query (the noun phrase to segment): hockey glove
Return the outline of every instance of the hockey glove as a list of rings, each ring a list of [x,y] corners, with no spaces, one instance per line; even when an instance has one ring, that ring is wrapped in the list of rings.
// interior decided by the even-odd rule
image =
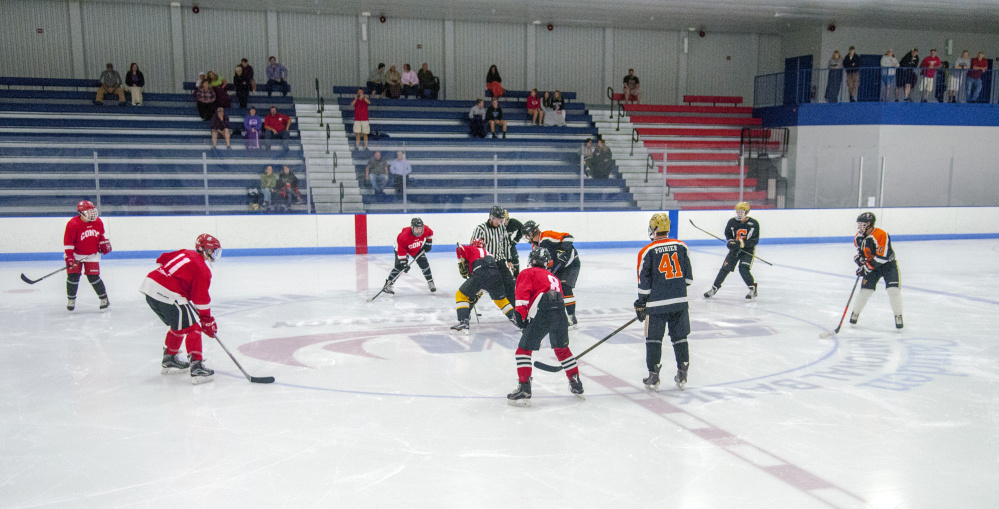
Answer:
[[[727,247],[731,250],[739,248],[739,243],[738,241],[734,239],[730,239],[727,243]]]
[[[214,317],[209,316],[201,320],[201,328],[203,332],[207,335],[211,337],[216,337],[218,327]]]
[[[106,239],[102,239],[99,243],[99,249],[102,254],[107,254],[112,251],[112,247],[110,241]]]
[[[863,255],[858,253],[854,258],[855,263],[859,267],[863,267],[867,262],[866,257]]]
[[[555,262],[559,266],[565,267],[568,263],[570,256],[570,252],[560,250],[556,252],[554,263]]]
[[[398,270],[404,271],[408,271],[408,268],[406,263],[407,259],[406,257],[401,258],[397,257],[395,261],[395,265],[394,268]]]
[[[463,278],[467,279],[469,276],[467,261],[461,259],[458,263],[458,267],[459,273]]]
[[[65,257],[66,266],[70,268],[71,268],[77,264],[77,262],[73,256],[71,255],[70,255]]]
[[[637,319],[641,322],[644,322],[646,315],[646,300],[639,297],[634,303],[634,308],[636,312]]]
[[[428,240],[424,242],[423,249],[424,252],[430,252],[432,248],[432,241]]]
[[[859,267],[856,273],[857,276],[866,276],[876,268],[869,262],[865,261],[865,263]]]

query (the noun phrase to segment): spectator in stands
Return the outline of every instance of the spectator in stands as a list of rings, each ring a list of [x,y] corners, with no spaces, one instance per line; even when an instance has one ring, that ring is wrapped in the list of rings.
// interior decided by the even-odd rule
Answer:
[[[260,146],[259,141],[263,127],[263,119],[256,114],[255,108],[250,107],[248,115],[244,116],[243,124],[244,128],[244,134],[247,149],[258,149]]]
[[[893,102],[896,100],[896,75],[899,62],[895,57],[892,49],[888,49],[885,54],[881,59],[880,64],[882,68],[881,73],[881,90],[880,101]]]
[[[425,62],[417,73],[421,98],[437,100],[438,96],[439,90],[439,85],[432,72],[428,68],[428,64]]]
[[[486,80],[487,88],[495,99],[503,96],[504,90],[502,83],[502,79],[495,64],[492,64],[488,70]]]
[[[623,80],[623,91],[624,101],[627,102],[639,103],[642,95],[639,78],[634,73],[634,69],[629,69],[627,74]]]
[[[922,102],[927,102],[932,97],[934,92],[937,69],[942,66],[942,62],[936,54],[936,49],[930,49],[930,55],[924,58],[920,65],[922,69],[922,78],[921,82]]]
[[[592,177],[592,166],[595,147],[593,146],[591,138],[587,138],[581,150],[581,155],[585,171],[585,175],[588,177]]]
[[[269,64],[266,69],[266,74],[268,81],[264,87],[269,97],[276,88],[283,96],[287,96],[290,90],[290,87],[287,82],[288,71],[286,67],[278,63],[275,56],[269,57]]]
[[[250,84],[252,91],[257,91],[257,85],[254,79],[254,70],[252,66],[248,62],[248,58],[242,58],[239,66],[243,69],[242,73],[245,80],[247,80]]]
[[[364,180],[370,182],[373,190],[374,194],[379,195],[384,194],[384,189],[388,182],[389,174],[389,166],[388,161],[382,158],[380,151],[376,151],[368,162],[365,168],[365,173]]]
[[[266,210],[271,202],[272,193],[278,185],[278,181],[277,176],[273,172],[272,166],[267,166],[264,172],[260,177],[260,192],[263,196],[263,200],[262,208]]]
[[[416,72],[412,70],[411,66],[408,63],[403,66],[404,70],[401,76],[402,89],[402,93],[408,99],[410,95],[419,96],[419,80]]]
[[[966,102],[966,95],[964,92],[968,71],[972,65],[969,57],[969,53],[966,49],[962,54],[960,58],[956,60],[955,64],[948,77],[948,87],[947,89],[948,101],[952,103],[960,102],[962,103]]]
[[[860,80],[860,74],[859,70],[860,64],[860,59],[855,50],[855,46],[850,46],[848,54],[843,60],[843,66],[846,70],[846,78],[849,98],[849,102],[856,102],[857,98]]]
[[[290,150],[288,142],[290,138],[289,127],[290,129],[291,118],[285,115],[279,113],[275,106],[271,106],[270,113],[264,118],[264,136],[265,140],[276,139],[281,139],[283,147],[286,151]],[[265,148],[270,150],[271,146],[271,142],[265,141]]]
[[[555,112],[556,120],[556,125],[565,125],[566,113],[564,108],[565,102],[559,90],[555,90],[550,102],[551,109]]]
[[[967,102],[977,102],[982,88],[982,80],[983,72],[988,70],[988,62],[983,52],[978,52],[977,58],[971,60],[971,69],[968,73],[967,80]]]
[[[555,113],[552,107],[552,97],[550,92],[545,91],[541,99],[542,116],[542,125],[547,126],[554,125],[557,121]]]
[[[210,122],[212,141],[212,148],[216,150],[217,139],[220,134],[224,137],[227,149],[231,149],[230,140],[231,133],[230,128],[229,118],[223,107],[218,107],[215,115],[213,115]]]
[[[366,85],[369,94],[373,97],[383,95],[385,91],[385,63],[379,63],[376,69],[369,74]]]
[[[397,99],[401,96],[402,90],[402,78],[395,65],[391,65],[386,75],[386,97],[393,99]]]
[[[119,98],[119,105],[124,106],[127,104],[122,86],[122,80],[120,74],[114,70],[112,63],[106,63],[106,70],[101,73],[99,87],[96,94],[94,104],[99,106],[103,104],[103,99],[106,94],[116,94]]]
[[[296,175],[290,169],[286,164],[282,169],[282,173],[278,177],[278,181],[277,188],[279,196],[285,200],[285,204],[290,208],[292,204],[292,199],[296,198],[299,205],[303,204],[302,196],[298,188],[299,181]]]
[[[592,176],[596,179],[608,179],[613,166],[613,159],[611,149],[605,143],[604,138],[599,138],[597,147],[594,150],[591,164],[592,166]]]
[[[532,89],[529,94],[526,101],[526,106],[528,114],[532,122],[532,126],[541,124],[543,120],[543,113],[541,110],[541,101],[538,95],[537,89]]]
[[[499,124],[502,128],[502,137],[506,139],[507,123],[503,118],[503,113],[502,108],[499,106],[497,97],[492,97],[491,106],[487,108],[485,117],[488,122],[492,136],[492,138],[496,138],[495,127]]]
[[[840,90],[843,78],[843,59],[838,51],[834,51],[828,65],[828,77],[825,95],[826,102],[831,103],[835,103],[839,101]]]
[[[227,109],[231,107],[231,98],[226,90],[228,82],[219,76],[213,71],[209,71],[206,78],[215,92],[216,98],[216,106],[225,108]]]
[[[202,119],[208,121],[214,113],[216,106],[216,96],[214,91],[207,79],[201,81],[201,86],[196,90],[195,95],[199,114]]]
[[[368,138],[370,133],[369,110],[370,101],[365,95],[364,88],[358,88],[356,95],[351,104],[354,110],[354,116],[353,131],[355,135],[355,145],[358,150],[362,150],[361,142],[362,136],[364,141],[363,151],[368,149]]]
[[[397,159],[392,161],[390,165],[390,171],[395,177],[395,187],[398,193],[403,193],[404,182],[408,183],[409,176],[412,172],[412,166],[405,158],[405,154],[401,149],[397,153]]]
[[[125,78],[125,84],[129,89],[131,97],[131,104],[134,106],[141,106],[143,103],[142,91],[145,84],[144,77],[137,64],[133,62],[130,66],[130,68]]]
[[[915,97],[911,93],[916,84],[916,75],[915,68],[919,66],[918,48],[915,48],[906,53],[900,61],[900,67],[898,84],[899,88],[904,88],[904,97],[899,97],[899,101],[914,101]]]
[[[202,83],[206,80],[207,76],[207,72],[200,72],[198,78],[195,83],[195,92],[201,88],[202,87]]]
[[[477,138],[485,138],[486,134],[485,129],[485,124],[486,110],[483,106],[484,102],[483,99],[477,99],[475,105],[469,111],[468,115],[470,122],[470,136]]]
[[[239,104],[240,109],[244,109],[247,107],[248,99],[252,86],[252,82],[247,78],[243,66],[236,66],[233,80],[233,84]]]

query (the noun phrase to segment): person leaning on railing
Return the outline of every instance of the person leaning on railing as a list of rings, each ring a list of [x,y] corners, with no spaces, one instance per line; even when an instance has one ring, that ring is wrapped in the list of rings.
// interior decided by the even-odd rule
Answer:
[[[971,69],[968,73],[967,96],[967,102],[977,102],[982,88],[982,80],[983,72],[988,70],[988,60],[984,57],[984,53],[978,52],[977,58],[971,60]]]
[[[959,102],[963,103],[967,101],[967,94],[963,94],[964,86],[971,63],[969,57],[969,53],[966,49],[956,61],[948,76],[947,98],[948,102],[954,103]]]
[[[917,75],[915,69],[919,64],[919,57],[918,48],[914,48],[903,56],[899,63],[901,68],[899,72],[898,83],[899,88],[904,88],[904,97],[899,97],[899,101],[906,101],[915,100],[911,93],[916,84]]]
[[[896,76],[899,65],[898,61],[894,56],[893,49],[888,49],[884,56],[882,56],[880,63],[882,68],[881,75],[881,101],[892,102],[896,101]]]
[[[859,70],[860,64],[860,59],[856,51],[854,46],[850,46],[847,56],[843,60],[843,66],[846,70],[846,78],[849,97],[849,102],[857,102],[858,94],[860,79],[860,74]]]
[[[838,51],[834,51],[832,56],[829,61],[828,68],[828,76],[825,94],[825,98],[828,103],[835,103],[839,101],[840,92],[843,76],[843,59]]]
[[[924,58],[919,67],[923,69],[922,74],[921,86],[922,102],[928,102],[931,97],[933,97],[934,93],[937,70],[943,65],[936,53],[936,49],[930,49],[930,55]]]

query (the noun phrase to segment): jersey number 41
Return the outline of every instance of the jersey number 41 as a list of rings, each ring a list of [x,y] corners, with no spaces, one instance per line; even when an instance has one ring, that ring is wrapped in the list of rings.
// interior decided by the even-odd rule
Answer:
[[[680,264],[678,260],[678,256],[676,252],[673,252],[670,256],[669,254],[662,256],[659,271],[664,274],[667,279],[684,277],[683,275]]]

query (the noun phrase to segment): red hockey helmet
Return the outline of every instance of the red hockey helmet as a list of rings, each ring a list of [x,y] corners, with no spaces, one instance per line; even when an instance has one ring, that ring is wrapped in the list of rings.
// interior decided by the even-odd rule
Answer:
[[[471,241],[469,245],[480,248],[485,248],[485,244],[484,240],[480,238],[476,238]]]
[[[218,261],[221,257],[221,243],[217,238],[208,234],[200,234],[197,239],[195,247],[197,251],[206,254],[211,261]]]
[[[98,212],[95,206],[92,202],[87,200],[83,200],[78,203],[77,208],[78,211],[85,221],[92,221],[96,219],[98,215]]]

